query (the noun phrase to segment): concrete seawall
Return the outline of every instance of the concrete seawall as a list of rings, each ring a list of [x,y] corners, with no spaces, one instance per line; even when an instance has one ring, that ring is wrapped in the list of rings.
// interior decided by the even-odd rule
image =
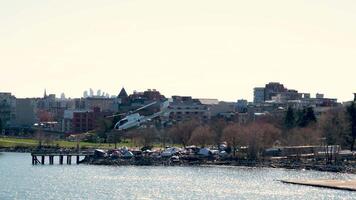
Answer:
[[[356,192],[356,179],[354,180],[281,180],[282,183],[300,185],[309,186],[326,188],[333,189],[343,190],[354,191]]]

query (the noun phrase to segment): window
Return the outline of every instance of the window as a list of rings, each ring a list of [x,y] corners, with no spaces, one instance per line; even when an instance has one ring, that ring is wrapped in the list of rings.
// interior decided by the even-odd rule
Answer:
[[[125,120],[121,120],[119,123],[119,126],[121,126],[129,121],[126,119]]]

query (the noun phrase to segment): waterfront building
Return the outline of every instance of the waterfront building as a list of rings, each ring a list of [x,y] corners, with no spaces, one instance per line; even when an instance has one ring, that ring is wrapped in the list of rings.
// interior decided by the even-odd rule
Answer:
[[[109,111],[101,111],[99,107],[96,107],[92,109],[69,110],[65,110],[63,119],[61,123],[62,127],[61,131],[67,133],[81,133],[91,131],[97,128],[98,128],[98,122],[103,119],[107,116],[109,116],[113,114],[113,112]]]
[[[37,107],[36,103],[36,99],[32,98],[17,98],[16,101],[16,118],[15,122],[16,126],[21,127],[32,127],[38,120],[36,113]]]
[[[210,116],[208,106],[203,104],[198,100],[200,99],[193,99],[192,97],[188,96],[172,96],[172,100],[169,105],[168,109],[169,115],[169,120],[174,123],[175,122],[183,121],[191,119],[197,119],[203,121],[204,121],[208,120]]]
[[[16,98],[10,93],[5,92],[1,92],[0,95],[0,118],[2,123],[2,127],[8,128],[9,127],[13,126],[16,118]]]
[[[62,123],[62,132],[69,133],[81,133],[89,131],[94,129],[94,111],[90,110],[66,110],[64,113],[64,117]]]

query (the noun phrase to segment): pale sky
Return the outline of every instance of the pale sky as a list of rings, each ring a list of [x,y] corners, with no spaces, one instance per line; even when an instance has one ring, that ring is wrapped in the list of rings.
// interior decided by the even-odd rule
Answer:
[[[44,89],[58,95],[62,92],[71,97],[80,97],[87,88],[101,89],[112,94],[117,94],[123,85],[130,94],[134,90],[142,91],[149,88],[155,88],[165,95],[190,95],[201,98],[215,98],[232,101],[242,98],[252,100],[253,87],[262,86],[269,81],[277,81],[292,89],[296,89],[301,92],[323,93],[328,97],[335,97],[342,101],[352,99],[356,88],[356,0],[219,0],[73,0],[69,1],[57,0],[0,0],[0,91],[8,91],[19,97],[27,97],[42,96]]]

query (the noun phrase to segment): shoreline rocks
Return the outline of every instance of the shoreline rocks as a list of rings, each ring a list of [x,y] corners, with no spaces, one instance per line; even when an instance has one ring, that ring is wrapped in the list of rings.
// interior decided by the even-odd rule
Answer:
[[[220,158],[216,156],[182,155],[162,157],[163,156],[138,154],[128,158],[120,157],[112,157],[108,156],[100,157],[93,156],[87,157],[79,163],[83,164],[115,166],[161,166],[233,166],[256,167],[281,168],[284,169],[307,170],[323,171],[327,172],[346,173],[356,174],[356,160],[346,161],[339,161],[338,163],[330,164],[325,164],[325,161],[309,160],[281,159],[272,159],[250,160],[233,158],[233,157]],[[0,152],[30,153],[39,149],[35,148],[22,148],[17,147],[13,148],[0,148]],[[43,151],[58,151],[58,148],[55,148],[44,148]],[[75,151],[75,149],[66,149],[69,151]]]

